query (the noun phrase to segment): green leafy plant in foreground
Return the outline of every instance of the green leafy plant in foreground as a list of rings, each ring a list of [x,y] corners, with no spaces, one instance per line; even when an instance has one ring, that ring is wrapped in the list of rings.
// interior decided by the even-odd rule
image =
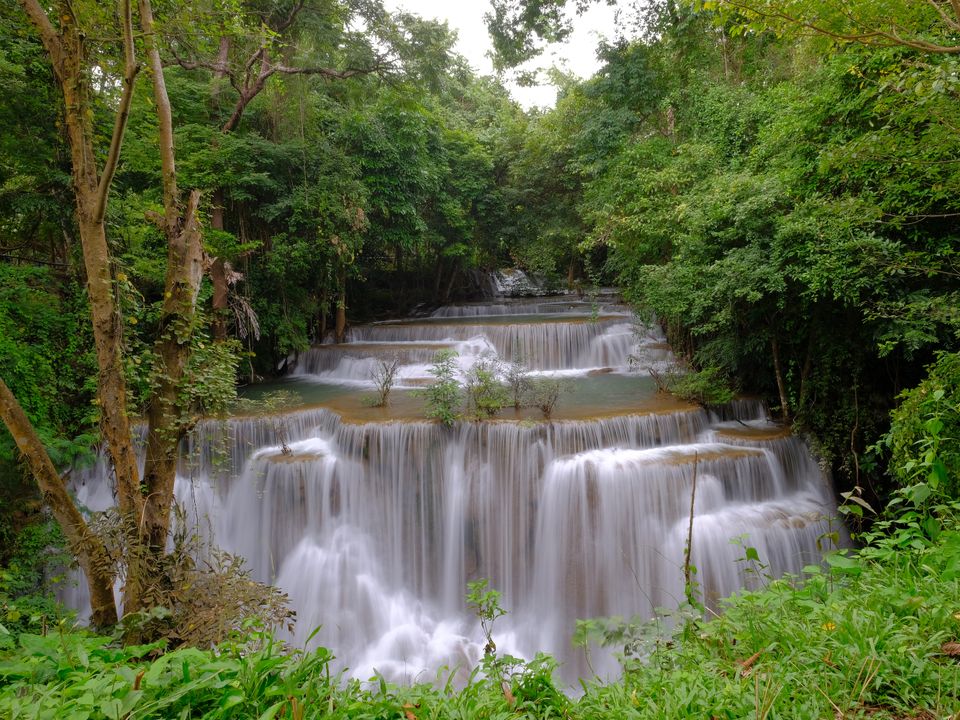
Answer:
[[[864,550],[804,570],[803,577],[771,580],[761,589],[739,593],[723,603],[723,613],[707,621],[694,613],[665,612],[634,635],[646,644],[624,658],[624,675],[617,681],[583,680],[577,699],[560,691],[553,677],[556,662],[543,655],[529,661],[498,655],[493,645],[463,686],[456,686],[449,671],[442,672],[435,683],[396,687],[379,677],[363,683],[336,674],[330,651],[292,652],[254,627],[212,651],[184,647],[164,654],[162,643],[121,649],[110,639],[56,624],[44,635],[0,630],[0,718],[114,718],[398,718],[684,718],[912,718],[949,717],[960,710],[960,530],[954,525],[944,528],[936,539],[903,549],[879,540]],[[492,640],[492,623],[503,614],[499,596],[482,583],[470,587],[470,602],[480,618],[484,633]]]

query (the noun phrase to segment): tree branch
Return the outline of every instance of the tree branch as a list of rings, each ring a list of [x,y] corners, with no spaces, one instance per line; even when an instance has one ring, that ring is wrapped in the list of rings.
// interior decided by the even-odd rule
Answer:
[[[154,92],[154,98],[157,109],[164,209],[168,238],[176,235],[179,222],[179,195],[177,187],[173,130],[172,110],[165,84],[161,59],[157,46],[153,15],[150,0],[139,0],[141,28],[144,34],[148,60],[151,69]]]
[[[93,220],[98,223],[104,218],[110,187],[118,165],[123,138],[128,120],[135,82],[140,66],[136,63],[134,45],[131,0],[119,0],[119,13],[123,37],[124,69],[123,90],[116,116],[108,155],[98,185]]]
[[[946,24],[953,30],[960,30],[960,23],[958,23],[956,19],[951,18],[936,0],[926,0],[928,4],[932,6]],[[960,0],[951,0],[955,12],[956,14],[959,6],[960,8]]]
[[[740,11],[753,14],[759,17],[780,20],[788,23],[843,42],[853,42],[875,46],[901,46],[938,54],[960,54],[960,45],[948,46],[917,39],[901,37],[895,25],[890,31],[874,30],[858,33],[845,33],[833,31],[809,21],[789,15],[781,11],[761,10],[751,5],[731,0],[720,0],[721,3]],[[960,0],[950,0],[959,4]]]
[[[281,34],[292,25],[304,5],[304,0],[298,0],[291,9],[291,10],[286,19],[274,28],[274,30],[277,34]]]
[[[37,0],[18,0],[28,17],[39,33],[44,46],[53,61],[55,71],[60,76],[59,66],[62,58],[62,47],[60,39],[49,18]]]

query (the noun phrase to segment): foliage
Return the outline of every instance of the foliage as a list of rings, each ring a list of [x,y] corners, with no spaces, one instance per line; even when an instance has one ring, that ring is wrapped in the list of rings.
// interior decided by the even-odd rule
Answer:
[[[667,376],[666,389],[681,399],[701,405],[721,405],[729,402],[734,399],[735,394],[728,381],[724,376],[723,371],[716,367],[706,367],[702,369],[686,372],[672,373]]]
[[[46,268],[0,264],[0,375],[20,398],[25,411],[57,462],[65,464],[86,456],[95,441],[96,410],[92,403],[95,380],[87,309],[78,285],[57,277]],[[0,427],[0,461],[13,459],[13,445],[4,428]]]
[[[65,611],[55,599],[51,590],[51,578],[56,583],[62,580],[61,573],[70,561],[70,557],[65,548],[65,541],[57,524],[48,518],[43,518],[21,528],[7,548],[9,554],[0,566],[0,622],[10,633],[39,631],[55,625],[65,616]]]
[[[509,392],[509,397],[513,404],[514,409],[517,410],[522,407],[530,391],[531,380],[529,376],[529,372],[518,349],[517,348],[511,361],[507,366],[504,373],[505,378]]]
[[[545,419],[549,420],[560,398],[567,388],[562,379],[549,377],[537,377],[530,380],[528,399],[529,404],[541,411]]]
[[[900,406],[893,412],[891,427],[882,444],[891,451],[890,468],[915,501],[921,503],[927,501],[926,493],[942,498],[960,499],[960,356],[956,353],[943,353],[928,369],[928,376],[916,387],[902,394]]]
[[[501,382],[500,377],[502,370],[501,364],[495,357],[487,356],[480,356],[465,373],[464,387],[469,411],[477,420],[490,418],[497,414],[509,401],[507,390]]]
[[[421,392],[426,401],[426,412],[427,416],[438,420],[447,427],[452,426],[460,417],[460,412],[463,402],[463,389],[456,375],[457,371],[456,360],[458,356],[456,352],[449,350],[442,350],[437,352],[429,372],[436,380]]]

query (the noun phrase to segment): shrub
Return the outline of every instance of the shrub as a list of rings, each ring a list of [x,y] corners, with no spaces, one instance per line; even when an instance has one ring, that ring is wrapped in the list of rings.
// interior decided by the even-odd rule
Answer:
[[[514,409],[520,409],[523,405],[526,398],[529,393],[531,385],[531,381],[528,374],[528,370],[525,365],[522,357],[518,350],[504,372],[510,399],[511,397]]]
[[[501,368],[499,362],[493,357],[484,355],[477,359],[466,374],[465,388],[471,413],[478,420],[495,416],[509,401],[507,390],[500,382],[499,377]]]
[[[528,395],[530,405],[540,410],[545,419],[550,419],[559,400],[566,387],[561,379],[547,377],[531,379],[530,389]]]
[[[463,404],[462,388],[456,377],[456,363],[457,353],[451,350],[440,350],[434,357],[434,362],[429,372],[436,380],[422,392],[427,404],[426,411],[427,416],[439,420],[444,426],[450,426],[460,418],[459,410]]]
[[[919,500],[926,500],[925,493],[936,494],[955,500],[960,496],[960,353],[942,353],[928,369],[928,376],[915,388],[901,394],[901,404],[892,414],[891,429],[883,441],[891,450],[890,471],[902,486],[914,486],[922,496]]]

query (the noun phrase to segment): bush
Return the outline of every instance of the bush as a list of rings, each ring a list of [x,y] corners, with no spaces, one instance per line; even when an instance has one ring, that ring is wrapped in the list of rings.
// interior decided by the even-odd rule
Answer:
[[[530,405],[540,410],[544,418],[549,420],[560,398],[566,387],[561,379],[547,377],[540,377],[531,380],[528,395]]]
[[[444,426],[450,426],[460,418],[460,409],[463,403],[462,388],[456,377],[456,363],[457,353],[451,350],[440,350],[434,357],[434,363],[428,372],[435,378],[434,382],[422,392],[427,404],[426,411],[427,416],[439,420]]]
[[[915,492],[937,494],[953,500],[960,499],[960,353],[942,353],[928,369],[928,376],[915,388],[901,394],[901,404],[892,414],[891,428],[883,442],[891,451],[890,472],[902,486],[920,486]]]
[[[735,393],[723,371],[719,367],[709,366],[697,371],[688,371],[678,364],[664,372],[659,372],[652,368],[648,369],[660,392],[668,392],[685,401],[701,405],[721,405],[731,402],[735,397]]]
[[[505,373],[505,377],[507,384],[509,394],[515,410],[520,409],[529,393],[531,386],[531,380],[528,374],[528,370],[525,365],[522,356],[517,352],[507,367]]]
[[[482,356],[476,360],[467,373],[465,387],[471,413],[477,420],[493,417],[506,405],[509,400],[507,389],[500,383],[499,377],[501,369],[498,361],[494,357]]]

